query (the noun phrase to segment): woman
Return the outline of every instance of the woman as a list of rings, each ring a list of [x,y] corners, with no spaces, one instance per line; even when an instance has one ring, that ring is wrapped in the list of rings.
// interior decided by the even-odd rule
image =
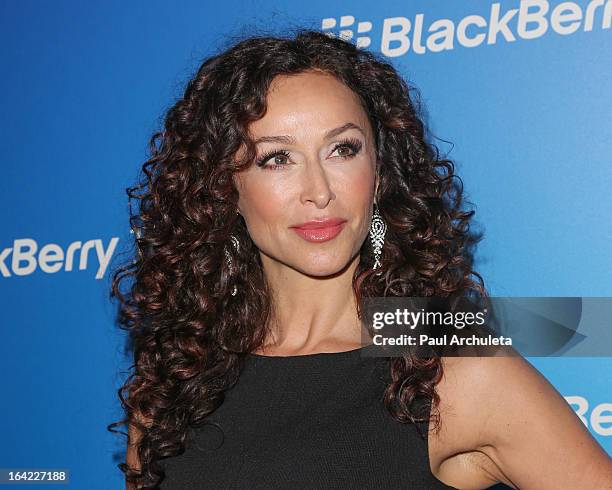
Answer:
[[[292,39],[261,37],[248,38],[204,62],[178,102],[167,113],[164,130],[153,136],[141,194],[129,188],[129,195],[140,199],[140,213],[130,219],[137,237],[138,258],[113,274],[113,294],[121,300],[119,322],[132,333],[136,368],[119,392],[127,417],[119,423],[129,423],[128,463],[119,465],[135,488],[486,488],[498,482],[520,489],[611,488],[611,461],[556,390],[521,357],[363,357],[360,306],[364,297],[425,296],[477,293],[486,297],[482,279],[472,268],[471,249],[478,239],[468,232],[473,211],[462,211],[462,196],[449,160],[439,158],[436,147],[425,142],[425,131],[409,88],[390,64],[370,52],[315,31],[302,30]],[[121,281],[134,277],[129,293],[120,292]]]

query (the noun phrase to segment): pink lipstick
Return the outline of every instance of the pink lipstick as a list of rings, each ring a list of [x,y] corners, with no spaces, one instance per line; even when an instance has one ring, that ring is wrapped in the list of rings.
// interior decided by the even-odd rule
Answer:
[[[310,221],[289,227],[292,229],[300,236],[304,239],[310,242],[324,242],[332,239],[340,233],[346,222],[346,220],[339,218],[326,218],[328,219]]]

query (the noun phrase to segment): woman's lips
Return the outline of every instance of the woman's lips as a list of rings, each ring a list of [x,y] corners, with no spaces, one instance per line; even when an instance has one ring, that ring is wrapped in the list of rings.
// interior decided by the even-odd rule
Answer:
[[[292,229],[302,238],[310,242],[324,242],[332,239],[340,233],[346,222],[344,221],[337,224],[314,228],[293,227]]]

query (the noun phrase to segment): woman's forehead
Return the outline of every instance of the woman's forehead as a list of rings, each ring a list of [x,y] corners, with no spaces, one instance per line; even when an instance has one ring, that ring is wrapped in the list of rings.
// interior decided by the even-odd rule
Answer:
[[[267,96],[267,110],[264,116],[250,125],[249,131],[253,139],[272,136],[289,135],[318,136],[322,138],[330,131],[350,122],[359,127],[367,134],[369,130],[369,121],[357,95],[348,87],[331,75],[316,73],[304,73],[296,75],[278,77],[273,80]]]

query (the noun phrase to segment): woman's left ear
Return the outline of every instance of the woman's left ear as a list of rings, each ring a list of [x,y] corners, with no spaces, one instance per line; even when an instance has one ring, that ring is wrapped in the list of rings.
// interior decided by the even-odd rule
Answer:
[[[379,181],[380,181],[378,172],[376,173],[375,184],[375,189],[374,196],[377,196],[378,194]]]

